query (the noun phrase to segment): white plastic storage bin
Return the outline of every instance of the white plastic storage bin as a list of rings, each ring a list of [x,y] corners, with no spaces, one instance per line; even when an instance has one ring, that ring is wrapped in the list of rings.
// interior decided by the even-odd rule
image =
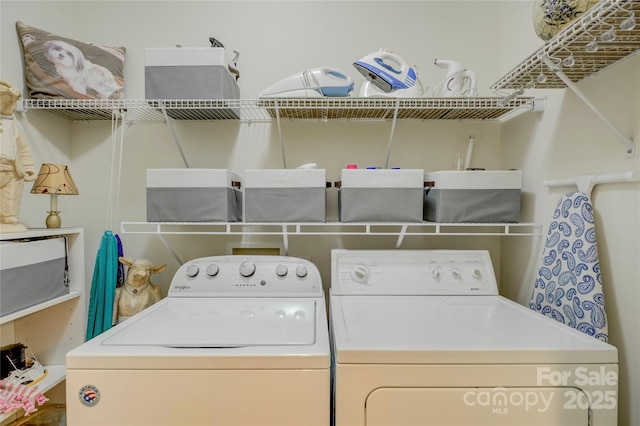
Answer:
[[[22,241],[0,241],[0,271],[1,276],[0,285],[0,316],[7,315],[69,293],[69,283],[67,279],[67,243],[64,237]]]
[[[342,169],[340,177],[340,181],[335,185],[339,187],[338,196],[340,221],[345,222],[422,222],[423,212],[424,170],[420,169]]]
[[[242,181],[240,176],[226,169],[147,169],[147,221],[152,222],[235,222],[242,221]]]
[[[179,48],[145,48],[145,99],[239,99],[240,91],[235,77],[228,69],[229,62],[224,48],[200,47],[191,48],[187,47]],[[180,109],[168,109],[166,113],[175,118],[179,118]],[[224,110],[229,114],[230,118],[239,117],[239,109]]]
[[[425,174],[427,189],[425,194],[424,219],[428,221],[447,223],[517,223],[520,219],[521,189],[521,171],[515,170],[498,170],[494,171],[478,170],[470,171],[438,171]]]
[[[324,169],[251,169],[245,171],[245,204],[244,217],[246,222],[326,222],[326,174]]]

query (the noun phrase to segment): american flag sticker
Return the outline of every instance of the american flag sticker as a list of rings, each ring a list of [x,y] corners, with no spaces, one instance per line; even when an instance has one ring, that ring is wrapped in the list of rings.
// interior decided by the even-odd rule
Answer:
[[[100,399],[100,392],[96,386],[90,385],[84,385],[80,390],[78,394],[80,402],[87,407],[91,407],[96,406]]]

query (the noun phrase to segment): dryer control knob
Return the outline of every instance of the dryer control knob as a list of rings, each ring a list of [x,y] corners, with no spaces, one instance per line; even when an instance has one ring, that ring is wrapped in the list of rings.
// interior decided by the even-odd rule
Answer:
[[[213,264],[208,265],[206,272],[207,275],[213,277],[217,275],[219,271],[219,267],[215,264],[211,263]]]
[[[253,275],[255,273],[256,267],[254,263],[250,261],[244,261],[239,265],[239,270],[240,274],[244,277],[249,277]]]
[[[187,276],[192,277],[193,277],[197,276],[199,272],[199,268],[197,265],[193,264],[192,264],[187,267],[186,272]]]
[[[351,278],[356,282],[360,284],[366,284],[368,281],[370,275],[370,271],[369,267],[363,264],[357,264],[351,271]]]
[[[296,275],[301,278],[306,277],[308,273],[308,271],[307,267],[303,265],[299,265],[296,269]]]
[[[431,271],[431,274],[432,278],[436,279],[436,280],[440,278],[440,273],[439,269],[435,268]]]
[[[462,271],[459,269],[455,268],[451,270],[451,274],[454,279],[461,280],[462,278]]]
[[[288,272],[288,269],[286,265],[280,264],[276,267],[276,274],[281,277],[286,276]]]
[[[472,276],[476,279],[480,279],[482,278],[482,274],[480,269],[474,269],[472,272]]]

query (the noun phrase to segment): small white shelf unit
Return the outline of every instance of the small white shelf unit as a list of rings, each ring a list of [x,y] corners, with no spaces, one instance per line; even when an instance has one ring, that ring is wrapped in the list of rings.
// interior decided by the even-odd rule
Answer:
[[[4,316],[0,317],[0,337],[2,346],[13,343],[22,343],[30,349],[47,370],[47,374],[37,385],[38,391],[45,393],[64,381],[66,375],[65,360],[67,352],[83,343],[85,339],[86,321],[84,270],[84,237],[82,228],[61,228],[57,229],[31,229],[25,232],[0,234],[0,241],[22,240],[45,237],[66,237],[68,242],[69,293],[67,294]],[[0,414],[0,422],[10,419],[13,414],[6,416]]]

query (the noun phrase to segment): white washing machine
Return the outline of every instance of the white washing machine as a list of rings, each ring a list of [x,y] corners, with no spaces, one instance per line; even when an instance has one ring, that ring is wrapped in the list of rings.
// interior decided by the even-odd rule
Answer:
[[[488,426],[570,426],[575,425],[608,426],[617,425],[618,358],[616,348],[555,321],[498,295],[497,285],[489,253],[485,251],[429,250],[333,250],[330,298],[330,316],[334,361],[334,406],[335,426],[481,425]]]
[[[166,298],[68,353],[66,382],[67,422],[68,426],[219,425],[292,425],[328,425],[330,420],[330,351],[325,300],[320,275],[315,265],[304,259],[276,256],[219,256],[193,260],[181,266],[174,276]]]

